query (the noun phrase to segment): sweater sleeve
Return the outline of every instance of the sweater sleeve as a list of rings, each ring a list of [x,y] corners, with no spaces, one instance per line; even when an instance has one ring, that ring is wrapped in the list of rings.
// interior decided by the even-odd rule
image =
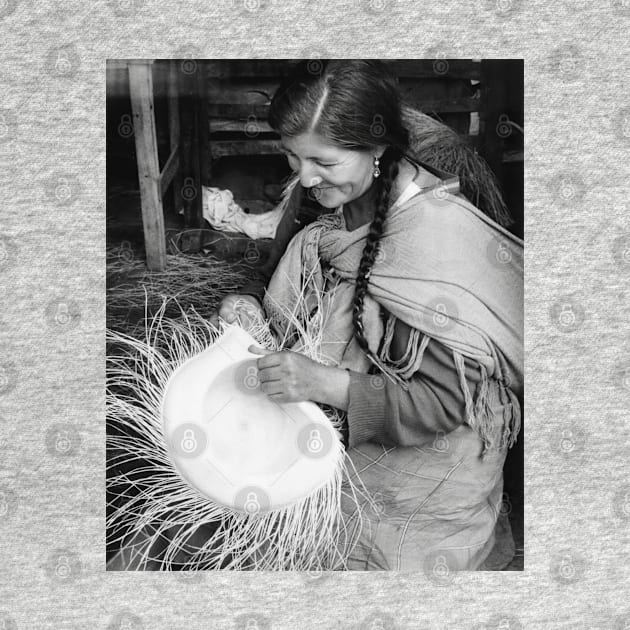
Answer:
[[[419,370],[408,380],[408,391],[379,374],[366,374],[350,371],[348,419],[348,445],[352,446],[367,441],[375,441],[383,444],[409,446],[425,441],[428,435],[436,435],[438,431],[449,433],[465,421],[465,403],[452,353],[446,346],[433,339],[427,345]],[[465,373],[468,386],[473,393],[481,377],[477,366],[465,359]],[[409,328],[397,322],[394,334],[394,341],[398,347],[406,346]]]

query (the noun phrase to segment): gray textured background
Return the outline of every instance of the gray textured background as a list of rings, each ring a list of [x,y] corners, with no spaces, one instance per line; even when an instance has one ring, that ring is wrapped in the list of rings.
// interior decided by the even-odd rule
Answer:
[[[630,481],[628,477],[630,362],[628,336],[630,252],[630,229],[627,222],[630,132],[629,1],[536,3],[509,1],[435,4],[383,0],[309,3],[260,0],[177,3],[128,2],[65,3],[0,1],[0,181],[3,194],[0,225],[1,335],[0,380],[0,628],[186,629],[241,628],[465,628],[626,628],[629,623]],[[441,584],[422,574],[324,574],[319,576],[225,573],[186,579],[173,573],[105,573],[104,509],[105,141],[105,58],[180,57],[205,57],[521,57],[525,59],[526,186],[525,193],[526,287],[526,512],[524,573],[457,573]],[[575,324],[563,327],[558,317],[562,304],[571,304]],[[67,325],[58,326],[53,319],[60,302],[68,305]],[[68,439],[64,453],[54,447],[57,439]]]

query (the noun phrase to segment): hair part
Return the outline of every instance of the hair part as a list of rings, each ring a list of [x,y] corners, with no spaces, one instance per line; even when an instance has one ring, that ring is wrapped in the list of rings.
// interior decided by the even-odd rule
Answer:
[[[402,107],[396,79],[383,62],[376,60],[323,60],[314,65],[310,59],[297,64],[289,76],[281,83],[271,103],[269,118],[270,126],[284,136],[292,137],[311,132],[317,133],[332,145],[351,150],[374,152],[377,147],[387,147],[379,160],[381,175],[373,184],[378,187],[376,211],[371,222],[358,269],[353,305],[353,330],[358,344],[371,360],[376,363],[376,357],[370,348],[365,336],[362,316],[369,275],[375,260],[390,202],[390,192],[399,170],[398,162],[409,150],[409,133],[403,122]]]

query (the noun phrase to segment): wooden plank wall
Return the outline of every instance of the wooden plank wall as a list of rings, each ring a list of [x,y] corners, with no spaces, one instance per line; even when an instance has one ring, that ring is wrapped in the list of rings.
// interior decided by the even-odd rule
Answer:
[[[278,153],[275,142],[276,136],[266,122],[270,100],[282,76],[296,60],[258,60],[254,61],[214,61],[205,63],[205,70],[211,147],[210,151],[213,159],[228,155],[242,155],[268,153]],[[424,111],[435,115],[464,134],[470,133],[470,113],[481,110],[481,101],[478,87],[470,81],[478,81],[481,76],[481,63],[472,61],[420,60],[414,61],[403,60],[387,62],[399,79],[401,92],[408,103]]]
[[[183,99],[180,106],[183,140],[194,154],[184,166],[183,178],[192,173],[195,181],[205,185],[212,185],[212,169],[214,161],[227,156],[278,155],[277,137],[266,121],[270,100],[282,77],[297,60],[180,60],[172,64],[167,59],[154,62],[154,95],[156,102],[168,100],[169,73],[174,65],[178,70]],[[400,89],[406,101],[423,111],[435,116],[467,137],[488,162],[502,184],[508,203],[517,219],[516,233],[522,236],[522,142],[522,133],[511,129],[509,134],[497,132],[505,118],[514,119],[522,126],[522,77],[522,60],[464,60],[431,59],[427,60],[386,60],[399,80]],[[108,63],[108,98],[128,89],[122,67],[117,71],[115,61]],[[185,202],[186,227],[194,227],[200,216],[199,199]],[[194,138],[190,134],[191,124],[194,129]]]

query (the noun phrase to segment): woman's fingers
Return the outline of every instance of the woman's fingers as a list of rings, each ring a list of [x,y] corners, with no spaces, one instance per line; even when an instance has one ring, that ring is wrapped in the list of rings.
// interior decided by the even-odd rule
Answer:
[[[277,396],[275,397],[282,396],[286,394],[284,386],[282,382],[278,380],[273,380],[271,381],[261,381],[261,389],[264,393],[270,397]]]
[[[252,345],[248,347],[248,351],[253,354],[261,355],[261,356],[265,355],[272,354],[275,352],[258,346]]]

